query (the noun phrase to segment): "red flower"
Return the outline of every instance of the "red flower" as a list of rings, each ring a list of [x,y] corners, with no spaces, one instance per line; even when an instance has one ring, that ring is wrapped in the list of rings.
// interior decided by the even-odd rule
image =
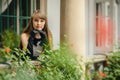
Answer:
[[[5,52],[9,53],[11,50],[9,47],[6,47],[5,50]]]
[[[74,47],[74,43],[72,43],[71,42],[70,47]]]
[[[101,72],[98,74],[102,77],[106,77],[106,74],[102,72]]]

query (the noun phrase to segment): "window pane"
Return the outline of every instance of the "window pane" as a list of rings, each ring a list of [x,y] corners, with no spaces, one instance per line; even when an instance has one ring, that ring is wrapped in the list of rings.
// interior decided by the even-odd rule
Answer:
[[[106,1],[102,2],[103,1],[96,3],[96,52],[99,53],[109,52],[112,51],[113,47],[114,35],[114,28],[115,28],[112,18],[112,5],[110,5],[110,3]]]
[[[0,0],[0,32],[1,32],[6,29],[12,29],[16,31],[22,32],[23,31],[23,27],[24,29],[28,23],[31,13],[34,13],[32,12],[36,9],[40,9],[40,0]]]

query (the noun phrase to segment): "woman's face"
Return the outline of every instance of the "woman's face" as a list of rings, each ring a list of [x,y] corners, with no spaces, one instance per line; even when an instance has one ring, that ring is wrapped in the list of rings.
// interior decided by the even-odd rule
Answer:
[[[45,20],[40,18],[33,18],[33,28],[38,30],[42,30],[43,29],[45,24]]]

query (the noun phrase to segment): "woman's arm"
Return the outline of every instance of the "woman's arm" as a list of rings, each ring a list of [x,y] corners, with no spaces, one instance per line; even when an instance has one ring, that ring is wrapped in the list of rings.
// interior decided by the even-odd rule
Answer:
[[[29,35],[25,33],[22,33],[21,36],[22,48],[24,50],[28,49],[27,48]]]

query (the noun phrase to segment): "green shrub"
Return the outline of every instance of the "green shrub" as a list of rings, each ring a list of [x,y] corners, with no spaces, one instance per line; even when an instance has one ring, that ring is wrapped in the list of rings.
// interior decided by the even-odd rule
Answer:
[[[76,55],[70,50],[69,46],[65,44],[63,47],[62,45],[60,49],[51,51],[50,49],[50,51],[46,51],[45,54],[41,55],[39,58],[41,67],[40,71],[40,75],[37,77],[41,80],[80,80],[81,78],[81,76],[83,72],[82,68],[77,59]]]
[[[106,77],[102,80],[119,80],[120,78],[120,51],[116,51],[112,53],[110,53],[112,54],[108,56],[107,64],[104,70],[105,74],[106,72]]]
[[[7,61],[4,62],[3,60],[2,63],[4,66],[7,66],[3,68],[0,67],[0,80],[38,80],[36,74],[34,67],[36,67],[34,65],[30,63],[30,59],[26,56],[25,57],[26,52],[20,49],[14,48],[14,49],[10,51],[12,52],[8,52],[10,53],[5,55],[3,54],[7,52],[2,51],[0,51],[4,53],[0,54],[4,57],[4,56],[8,56],[4,58],[7,58],[7,60],[9,60],[12,62],[7,63]],[[8,66],[10,66],[10,67],[6,67]],[[23,60],[24,58],[24,62]],[[15,54],[12,54],[13,53]]]
[[[5,30],[4,32],[0,34],[2,39],[2,46],[4,47],[8,47],[12,49],[18,47],[19,46],[20,38],[19,36],[15,31],[11,30]]]
[[[83,75],[83,71],[81,66],[80,64],[80,60],[78,63],[77,57],[70,49],[68,45],[63,45],[65,46],[61,46],[60,49],[56,50],[45,50],[44,54],[41,54],[39,58],[38,56],[38,60],[37,60],[39,64],[37,66],[30,63],[30,59],[28,57],[24,56],[26,52],[22,50],[18,49],[14,49],[10,52],[14,52],[17,56],[16,56],[12,54],[10,56],[12,60],[11,61],[11,69],[7,69],[7,70],[0,69],[0,80],[81,80],[81,76]],[[24,61],[22,59],[23,57]]]

